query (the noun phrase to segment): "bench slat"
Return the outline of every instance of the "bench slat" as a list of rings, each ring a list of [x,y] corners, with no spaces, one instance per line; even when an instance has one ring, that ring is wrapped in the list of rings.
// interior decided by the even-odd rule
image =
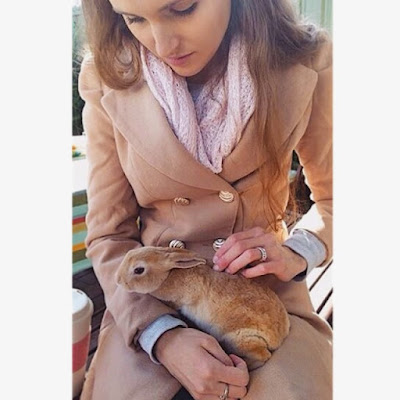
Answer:
[[[326,302],[319,313],[320,316],[324,319],[333,327],[333,323],[332,319],[333,315],[333,292],[332,290]]]
[[[311,291],[328,268],[332,265],[333,261],[332,259],[327,265],[321,267],[317,267],[312,270],[306,279],[308,289]]]
[[[332,268],[327,268],[324,273],[310,292],[311,301],[317,313],[319,313],[322,307],[326,302],[330,295],[332,291]]]
[[[90,354],[94,353],[97,347],[98,338],[100,330],[99,328],[95,330],[92,330],[90,339],[89,348],[89,354]]]
[[[98,313],[94,313],[92,318],[91,325],[93,331],[100,328],[101,323],[105,309],[105,305],[102,306],[104,307],[99,308],[97,312]]]
[[[79,289],[86,293],[88,297],[89,297],[93,300],[99,296],[103,296],[103,292],[100,286],[97,282],[90,284],[85,283],[84,281],[78,280],[74,280],[73,284],[74,288]]]

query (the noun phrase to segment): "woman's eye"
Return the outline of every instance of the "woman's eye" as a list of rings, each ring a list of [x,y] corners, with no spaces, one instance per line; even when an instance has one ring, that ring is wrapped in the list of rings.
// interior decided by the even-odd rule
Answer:
[[[190,6],[190,7],[183,10],[171,9],[170,8],[170,12],[177,16],[185,16],[191,14],[197,7],[197,1]],[[136,23],[142,23],[146,20],[144,18],[136,16],[131,16],[125,15],[124,17],[126,22],[128,25]]]
[[[141,23],[145,20],[144,19],[139,17],[135,17],[125,16],[125,19],[128,24],[128,25],[134,23]]]
[[[197,3],[193,3],[189,8],[182,10],[171,9],[171,12],[179,16],[189,15],[190,14],[196,9],[197,5]]]

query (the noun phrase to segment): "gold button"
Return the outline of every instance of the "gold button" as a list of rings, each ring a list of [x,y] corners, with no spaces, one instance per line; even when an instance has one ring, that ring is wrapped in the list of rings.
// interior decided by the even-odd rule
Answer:
[[[224,243],[225,243],[225,239],[220,238],[215,240],[214,240],[213,244],[213,248],[216,252],[219,248],[221,248]]]
[[[184,249],[185,247],[185,246],[184,242],[174,239],[176,240],[172,240],[169,244],[169,247],[172,248],[179,248]]]
[[[178,197],[174,199],[174,203],[177,205],[186,206],[190,204],[190,200],[188,198]]]
[[[219,194],[219,198],[223,201],[228,203],[233,202],[234,198],[234,194],[230,192],[226,191],[220,191]]]

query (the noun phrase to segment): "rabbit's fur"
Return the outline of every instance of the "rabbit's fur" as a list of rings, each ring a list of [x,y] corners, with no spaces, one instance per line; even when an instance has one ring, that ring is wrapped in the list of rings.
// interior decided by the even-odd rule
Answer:
[[[130,292],[148,293],[178,310],[187,318],[195,323],[199,328],[215,337],[226,351],[236,354],[244,358],[250,370],[263,365],[271,356],[271,352],[279,347],[289,332],[289,319],[286,309],[275,293],[267,287],[257,284],[254,280],[245,278],[239,274],[233,275],[214,271],[210,266],[206,265],[206,260],[198,257],[195,253],[185,249],[154,247],[149,246],[129,251],[123,260],[117,272],[117,283]]]

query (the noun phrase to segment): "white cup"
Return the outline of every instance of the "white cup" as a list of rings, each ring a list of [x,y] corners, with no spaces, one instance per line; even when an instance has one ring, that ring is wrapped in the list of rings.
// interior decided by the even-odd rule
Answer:
[[[73,342],[72,348],[73,368],[73,397],[79,395],[83,386],[89,347],[91,327],[91,319],[93,312],[93,304],[90,298],[85,293],[78,289],[72,289],[73,305],[73,330],[72,334]]]

